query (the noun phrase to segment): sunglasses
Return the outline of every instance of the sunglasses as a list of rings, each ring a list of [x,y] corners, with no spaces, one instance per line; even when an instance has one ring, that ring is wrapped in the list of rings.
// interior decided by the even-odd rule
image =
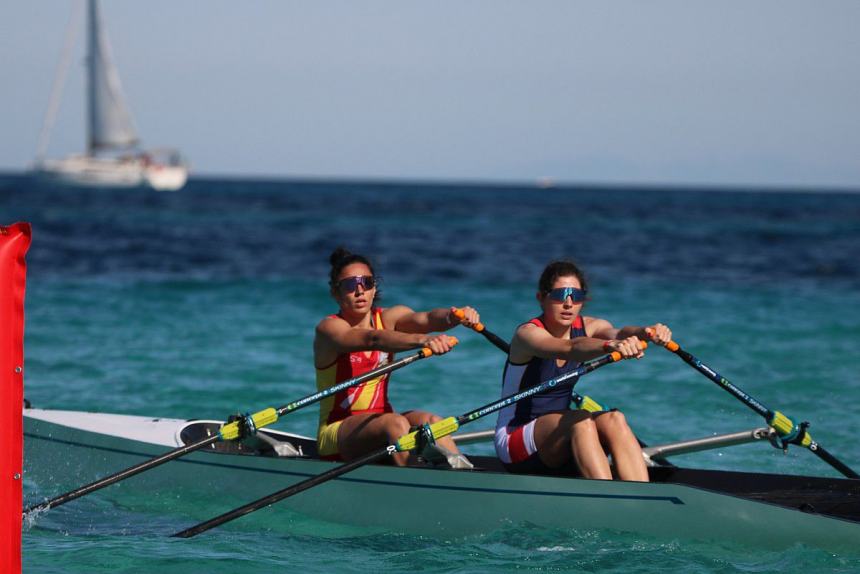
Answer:
[[[338,281],[337,286],[342,293],[351,293],[355,291],[360,284],[364,290],[368,290],[374,288],[376,282],[373,276],[354,276],[352,277],[348,277]]]
[[[583,303],[586,299],[587,291],[582,289],[570,287],[563,287],[559,288],[553,289],[546,293],[552,300],[559,302],[563,302],[570,296],[573,302],[574,303]]]

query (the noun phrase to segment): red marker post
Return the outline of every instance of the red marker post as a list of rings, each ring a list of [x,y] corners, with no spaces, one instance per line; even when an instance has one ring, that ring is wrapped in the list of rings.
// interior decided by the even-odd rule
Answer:
[[[23,401],[23,367],[24,300],[26,271],[25,256],[30,244],[31,229],[28,223],[18,223],[8,226],[0,226],[0,418],[3,422],[0,426],[0,560],[4,572],[21,573],[22,485],[23,463],[22,415]]]

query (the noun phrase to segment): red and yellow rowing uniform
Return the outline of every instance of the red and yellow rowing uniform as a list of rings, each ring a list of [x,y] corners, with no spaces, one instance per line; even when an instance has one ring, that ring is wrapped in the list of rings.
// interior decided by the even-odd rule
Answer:
[[[387,395],[388,373],[325,398],[320,404],[320,414],[317,441],[320,458],[339,460],[337,437],[340,423],[349,416],[359,414],[373,414],[394,412]],[[323,368],[316,368],[317,390],[321,391],[342,382],[362,375],[387,363],[393,358],[389,353],[381,351],[364,352],[364,351],[340,354],[333,363]],[[372,313],[373,328],[383,330],[382,308],[373,308]],[[339,315],[329,315],[334,318]]]

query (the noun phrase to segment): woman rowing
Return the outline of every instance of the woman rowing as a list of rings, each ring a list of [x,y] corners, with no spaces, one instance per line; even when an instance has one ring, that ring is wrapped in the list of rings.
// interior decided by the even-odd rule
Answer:
[[[639,444],[621,412],[614,410],[595,413],[570,409],[571,386],[570,383],[516,403],[501,411],[496,426],[495,442],[497,454],[510,472],[553,473],[573,461],[585,478],[606,479],[613,478],[606,452],[612,455],[617,477],[623,480],[648,481],[648,474]],[[647,327],[631,326],[616,329],[608,320],[580,315],[587,293],[585,276],[576,265],[568,261],[554,261],[547,266],[540,277],[537,296],[543,314],[517,327],[503,375],[503,397],[572,371],[580,362],[616,351],[625,359],[642,357],[640,341],[646,338],[664,346],[671,338],[671,329],[659,323]]]
[[[430,333],[445,331],[461,323],[469,327],[479,321],[479,314],[472,307],[463,307],[462,320],[455,314],[456,308],[440,308],[427,311],[415,311],[401,304],[384,309],[373,305],[379,298],[377,278],[369,259],[340,248],[331,253],[330,293],[339,306],[339,312],[325,318],[317,325],[314,342],[314,358],[318,390],[323,390],[343,381],[363,374],[389,362],[393,353],[425,347],[437,354],[447,353],[452,348],[448,335]],[[390,444],[409,431],[411,427],[441,420],[438,416],[425,411],[413,410],[400,413],[394,412],[387,395],[388,378],[387,374],[341,392],[321,402],[318,435],[318,448],[321,458],[332,460],[351,460],[379,447]],[[459,452],[451,437],[439,439],[438,444],[455,454]],[[395,464],[406,465],[408,453],[399,453],[393,456]]]

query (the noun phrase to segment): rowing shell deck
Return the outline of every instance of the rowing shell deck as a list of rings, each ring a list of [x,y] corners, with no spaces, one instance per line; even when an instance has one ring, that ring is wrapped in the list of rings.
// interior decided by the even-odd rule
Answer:
[[[860,480],[687,469],[670,466],[649,468],[653,483],[592,480],[562,476],[513,475],[504,471],[496,458],[472,456],[476,469],[469,471],[419,467],[367,466],[234,523],[233,528],[267,528],[289,530],[290,517],[295,512],[336,524],[355,526],[372,531],[390,531],[446,538],[492,531],[511,523],[528,523],[545,527],[590,530],[610,529],[669,539],[728,540],[770,549],[799,543],[839,551],[860,549]],[[192,524],[330,469],[336,464],[317,460],[314,440],[278,431],[263,430],[268,440],[254,439],[248,443],[216,443],[215,448],[191,454],[102,491],[98,496],[122,501],[127,507],[170,512],[179,506]],[[25,409],[25,474],[45,496],[53,496],[217,431],[218,421],[192,421],[94,413]],[[276,456],[284,442],[293,446],[300,456]]]

